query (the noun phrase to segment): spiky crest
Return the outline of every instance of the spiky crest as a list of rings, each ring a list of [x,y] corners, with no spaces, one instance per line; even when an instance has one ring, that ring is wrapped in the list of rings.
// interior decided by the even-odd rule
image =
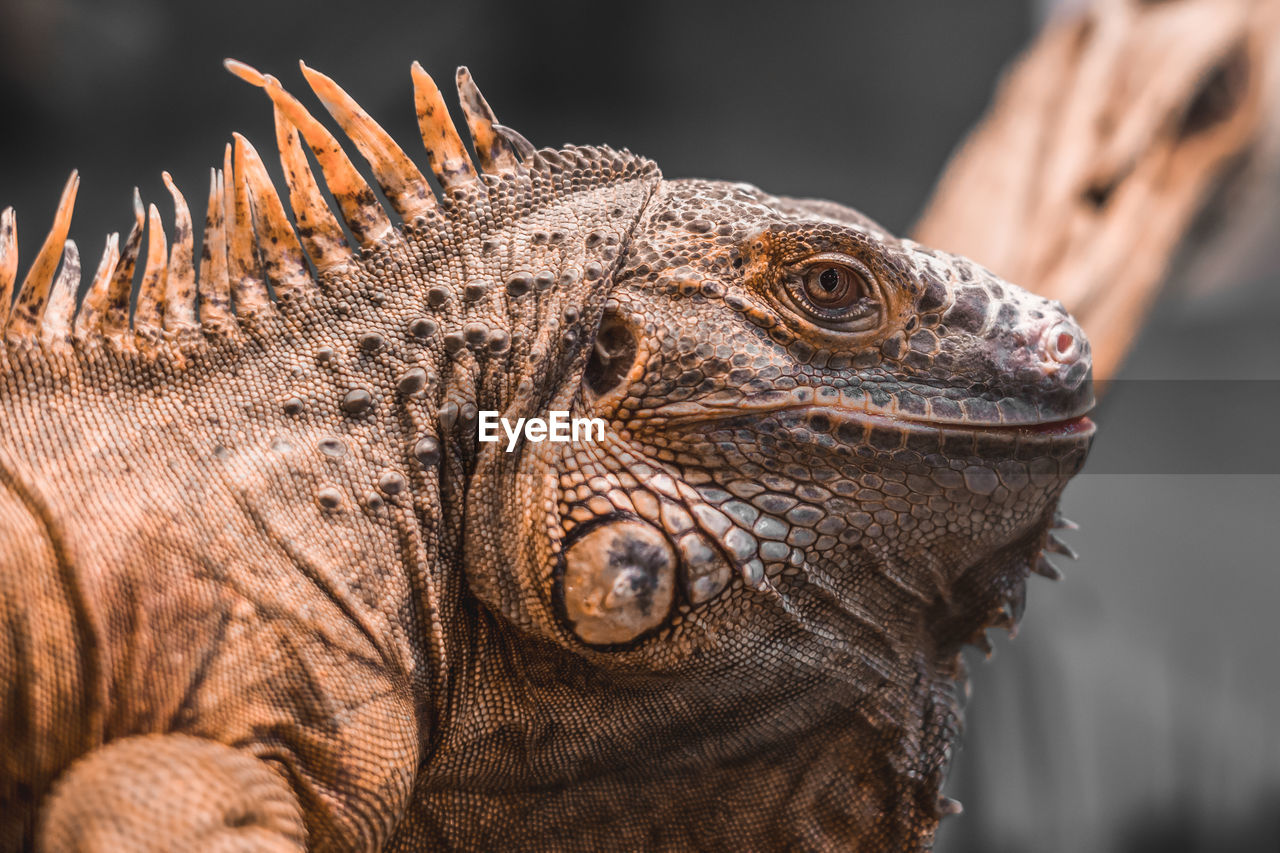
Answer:
[[[50,294],[54,279],[54,273],[63,252],[79,182],[78,173],[73,170],[63,191],[52,228],[16,295],[17,299],[8,315],[4,329],[7,338],[24,339],[38,332]]]
[[[288,191],[286,205],[275,188],[257,151],[240,133],[226,146],[221,170],[212,168],[200,261],[194,258],[194,228],[188,202],[166,171],[162,176],[174,207],[173,241],[169,243],[157,205],[144,206],[139,191],[134,192],[134,223],[121,247],[118,234],[111,234],[78,312],[75,305],[82,267],[76,245],[67,236],[80,175],[71,173],[47,238],[24,278],[18,279],[16,217],[11,207],[0,212],[0,338],[11,354],[35,346],[51,351],[109,345],[122,350],[201,346],[207,336],[234,335],[242,322],[277,311],[273,298],[309,297],[324,291],[324,283],[367,253],[403,240],[406,230],[397,226],[332,133],[272,76],[229,58],[226,69],[265,92],[273,104],[276,144]],[[606,148],[535,149],[522,135],[500,124],[465,67],[456,72],[459,99],[479,165],[473,163],[437,85],[417,61],[411,67],[415,109],[430,170],[443,192],[443,205],[412,158],[334,80],[300,62],[301,71],[314,93],[365,160],[394,212],[410,227],[427,228],[442,217],[466,215],[466,206],[493,185],[523,174],[555,194],[570,193],[600,179],[657,173],[645,159]],[[138,297],[130,317],[135,272],[142,253],[144,231],[147,241]],[[326,186],[357,246],[353,248],[321,189]],[[315,175],[302,145],[307,145],[321,170]]]

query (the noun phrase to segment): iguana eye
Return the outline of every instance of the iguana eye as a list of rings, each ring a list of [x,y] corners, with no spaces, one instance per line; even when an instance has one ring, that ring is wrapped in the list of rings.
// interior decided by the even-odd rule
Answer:
[[[789,280],[788,289],[793,301],[808,315],[829,325],[843,325],[849,322],[874,318],[879,313],[879,304],[873,276],[863,265],[851,258],[842,257],[836,258],[819,257],[812,260]]]
[[[861,296],[863,292],[861,277],[847,268],[834,266],[816,268],[807,273],[804,280],[805,295],[817,306],[826,309],[839,309],[849,304]]]

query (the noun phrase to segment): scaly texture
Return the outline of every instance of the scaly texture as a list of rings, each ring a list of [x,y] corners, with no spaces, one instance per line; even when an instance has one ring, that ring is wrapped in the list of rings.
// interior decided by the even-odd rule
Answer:
[[[308,81],[363,156],[404,225],[396,226],[334,136],[272,77],[235,62],[228,67],[271,97],[288,192],[277,194],[251,144],[238,135],[212,178],[198,273],[186,200],[169,181],[178,227],[170,245],[152,205],[137,310],[127,312],[145,226],[142,202],[122,250],[113,237],[78,316],[70,317],[80,261],[65,235],[78,178],[72,175],[51,236],[17,292],[0,355],[0,681],[1,685],[0,849],[272,849],[929,848],[938,817],[957,808],[938,794],[959,720],[960,648],[992,625],[1017,626],[1029,573],[1054,574],[1041,551],[1067,551],[1050,533],[1061,488],[1082,465],[1092,433],[1088,343],[1061,306],[1027,294],[967,261],[902,240],[841,205],[776,198],[743,184],[664,180],[648,160],[600,147],[538,150],[497,120],[464,68],[457,82],[480,167],[471,164],[434,81],[414,65],[415,99],[438,200],[408,156],[330,78],[303,66]],[[482,444],[476,430],[481,409],[513,419],[562,410],[608,423],[599,442]],[[0,216],[0,290],[17,282],[11,211]],[[359,248],[351,248],[319,188],[324,181]]]

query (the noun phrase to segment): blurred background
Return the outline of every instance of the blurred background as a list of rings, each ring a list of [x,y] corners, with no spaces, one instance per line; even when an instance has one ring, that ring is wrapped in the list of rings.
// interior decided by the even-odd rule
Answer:
[[[131,187],[171,212],[159,171],[167,168],[197,207],[232,129],[270,149],[271,113],[265,98],[220,69],[222,57],[235,56],[302,88],[297,58],[333,76],[400,140],[416,139],[408,67],[417,58],[443,83],[457,64],[468,64],[500,117],[539,145],[605,142],[655,158],[666,175],[745,180],[781,194],[825,197],[851,204],[899,232],[909,228],[953,147],[982,112],[1002,68],[1030,39],[1054,4],[1048,0],[889,1],[845,3],[657,2],[611,10],[584,0],[363,3],[342,14],[318,12],[319,4],[244,2],[186,4],[152,0],[0,0],[0,205],[16,207],[23,269],[39,248],[70,167],[80,168],[82,183],[72,230],[91,272],[107,231],[129,228]],[[1134,351],[1098,413],[1099,435],[1089,467],[1068,489],[1063,510],[1083,527],[1068,538],[1083,555],[1058,585],[1033,578],[1021,633],[1013,643],[997,636],[994,662],[973,657],[967,734],[945,791],[965,803],[965,815],[943,822],[938,851],[1280,851],[1280,674],[1278,668],[1280,450],[1274,436],[1280,413],[1280,244],[1275,239],[1280,181],[1263,172],[1225,193],[1198,229],[1197,251],[1181,259]]]

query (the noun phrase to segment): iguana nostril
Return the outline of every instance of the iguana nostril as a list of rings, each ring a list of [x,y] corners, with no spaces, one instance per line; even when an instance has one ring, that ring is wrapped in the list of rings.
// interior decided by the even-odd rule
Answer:
[[[566,554],[562,588],[566,614],[575,634],[588,644],[603,645],[628,642],[664,622],[673,603],[675,579],[675,555],[665,536],[651,525],[636,520],[616,520],[597,527],[573,543]]]
[[[1047,360],[1061,364],[1069,364],[1075,362],[1081,355],[1083,348],[1080,344],[1081,330],[1071,321],[1060,321],[1047,329],[1042,338],[1042,351]]]

